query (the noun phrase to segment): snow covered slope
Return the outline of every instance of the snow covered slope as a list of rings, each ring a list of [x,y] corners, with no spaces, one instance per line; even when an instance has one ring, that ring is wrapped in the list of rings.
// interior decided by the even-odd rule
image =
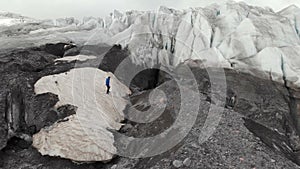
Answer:
[[[127,103],[124,97],[130,94],[130,90],[116,79],[113,74],[104,72],[98,69],[92,68],[82,68],[78,69],[73,69],[69,72],[44,77],[35,84],[35,90],[36,94],[41,94],[50,92],[58,95],[59,101],[56,106],[57,107],[69,104],[76,106],[77,108],[76,114],[69,117],[60,122],[56,123],[49,128],[45,128],[43,129],[33,137],[33,146],[43,155],[58,156],[60,157],[82,162],[95,161],[106,161],[111,160],[116,153],[116,149],[114,146],[114,139],[113,134],[108,130],[119,130],[122,125],[120,122],[123,120],[124,116],[122,111],[125,107]],[[111,76],[112,86],[111,94],[107,95],[104,83],[107,76]]]
[[[10,26],[20,24],[26,23],[30,23],[30,22],[32,23],[37,21],[31,18],[27,17],[21,15],[8,12],[4,11],[0,11],[0,26]]]
[[[300,9],[295,6],[291,6],[279,12],[274,12],[272,9],[252,6],[242,2],[229,1],[227,3],[211,5],[204,8],[192,8],[184,10],[176,10],[165,7],[161,7],[156,11],[130,11],[123,13],[115,10],[112,14],[105,18],[87,17],[81,21],[71,18],[43,21],[39,22],[43,28],[31,31],[25,35],[2,38],[0,42],[0,49],[11,47],[11,43],[21,47],[56,41],[66,41],[71,40],[79,44],[94,44],[105,43],[110,45],[115,44],[120,44],[130,50],[132,59],[135,63],[148,65],[150,67],[158,63],[162,64],[175,66],[187,60],[200,60],[207,66],[216,66],[237,69],[255,74],[254,70],[266,72],[264,76],[271,74],[273,79],[282,82],[285,75],[289,81],[294,85],[300,85],[299,76],[300,78],[300,57],[297,57],[300,44]],[[45,28],[46,25],[51,28]]]

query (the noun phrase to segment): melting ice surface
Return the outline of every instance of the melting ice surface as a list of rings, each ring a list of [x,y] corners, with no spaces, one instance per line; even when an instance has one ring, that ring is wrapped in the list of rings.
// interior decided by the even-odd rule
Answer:
[[[43,155],[58,156],[60,157],[82,162],[87,161],[106,161],[111,160],[116,153],[116,149],[114,145],[114,138],[112,133],[107,129],[115,130],[119,130],[122,126],[121,122],[124,118],[122,110],[125,109],[127,102],[123,97],[127,96],[131,92],[128,88],[116,79],[113,74],[105,72],[95,68],[81,68],[77,69],[73,69],[69,72],[44,77],[35,84],[35,90],[36,94],[41,94],[49,92],[56,94],[59,98],[59,102],[55,105],[58,107],[69,104],[77,107],[76,114],[66,118],[62,122],[58,122],[48,128],[44,128],[38,133],[33,136],[33,146]],[[111,93],[107,96],[105,85],[105,79],[107,76],[111,76]]]
[[[299,44],[300,16],[299,18],[300,9],[295,6],[291,6],[279,12],[275,12],[269,8],[265,8],[250,6],[241,2],[228,2],[220,5],[213,5],[203,8],[192,8],[185,10],[176,10],[165,7],[161,7],[156,11],[130,11],[123,13],[115,10],[111,15],[105,18],[87,17],[80,21],[73,18],[50,20],[35,20],[26,18],[13,14],[2,14],[2,22],[7,22],[7,19],[19,20],[14,25],[6,26],[2,26],[0,48],[25,47],[52,42],[68,41],[71,40],[77,44],[94,44],[105,43],[110,45],[115,44],[120,44],[124,47],[127,46],[130,51],[132,60],[137,63],[152,66],[158,63],[175,66],[189,59],[196,60],[201,60],[205,66],[232,68],[254,74],[258,76],[269,77],[279,82],[283,82],[283,76],[290,81],[292,85],[300,86],[300,69]],[[257,71],[266,72],[258,75]],[[22,29],[18,28],[22,25]]]

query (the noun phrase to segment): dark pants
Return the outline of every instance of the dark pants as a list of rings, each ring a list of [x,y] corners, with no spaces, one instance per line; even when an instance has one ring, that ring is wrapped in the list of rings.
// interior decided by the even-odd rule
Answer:
[[[108,95],[110,91],[108,90],[110,90],[110,86],[108,85],[106,85],[107,89],[106,95],[107,93]]]

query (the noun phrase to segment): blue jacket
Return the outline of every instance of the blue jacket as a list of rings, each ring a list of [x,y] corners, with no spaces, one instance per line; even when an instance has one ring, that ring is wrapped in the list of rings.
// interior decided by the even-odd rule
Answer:
[[[110,78],[106,78],[106,86],[110,86]]]

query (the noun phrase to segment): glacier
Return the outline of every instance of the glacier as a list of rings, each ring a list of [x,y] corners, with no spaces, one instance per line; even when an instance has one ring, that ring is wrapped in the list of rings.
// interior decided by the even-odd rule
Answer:
[[[300,88],[300,9],[296,6],[290,6],[278,12],[271,9],[247,5],[246,3],[230,1],[222,4],[215,4],[205,7],[193,8],[178,10],[162,6],[155,11],[128,11],[123,13],[115,10],[108,16],[104,18],[92,17],[86,17],[81,20],[72,17],[55,19],[41,20],[7,12],[0,12],[0,50],[34,47],[50,43],[62,42],[75,44],[79,46],[103,44],[111,45],[119,44],[130,52],[130,57],[133,63],[139,64],[152,68],[158,65],[175,67],[183,63],[188,64],[199,63],[205,67],[218,67],[237,70],[285,84],[292,88]],[[130,90],[118,81],[114,75],[94,68],[85,68],[81,69],[73,69],[69,72],[44,77],[35,83],[35,94],[51,93],[58,95],[59,101],[55,107],[71,104],[77,107],[76,114],[68,117],[43,130],[33,136],[33,145],[43,155],[57,156],[81,162],[100,161],[108,161],[112,159],[117,150],[114,145],[115,141],[111,130],[119,130],[124,119],[123,110],[128,102],[123,97],[130,94]],[[97,56],[81,55],[65,57],[54,60],[56,63],[63,62],[94,60]],[[112,87],[120,90],[112,90],[112,96],[106,95],[103,84],[104,80],[109,74],[115,82]],[[116,105],[111,103],[117,101]]]
[[[157,11],[128,11],[123,13],[115,10],[106,18],[86,17],[81,20],[74,18],[43,20],[36,20],[18,15],[9,14],[4,12],[0,13],[0,23],[5,23],[0,25],[1,36],[0,49],[12,48],[12,44],[17,44],[20,48],[49,43],[72,41],[80,45],[106,44],[110,45],[121,44],[123,48],[128,48],[133,62],[137,64],[143,64],[150,68],[158,64],[169,66],[176,66],[188,60],[201,60],[206,67],[223,67],[250,73],[265,78],[271,78],[282,83],[286,78],[291,86],[300,86],[300,60],[298,50],[300,43],[299,37],[300,33],[300,9],[296,6],[290,6],[276,13],[271,9],[248,5],[243,2],[228,1],[222,4],[215,4],[205,7],[190,8],[183,10],[177,10],[161,6]]]

